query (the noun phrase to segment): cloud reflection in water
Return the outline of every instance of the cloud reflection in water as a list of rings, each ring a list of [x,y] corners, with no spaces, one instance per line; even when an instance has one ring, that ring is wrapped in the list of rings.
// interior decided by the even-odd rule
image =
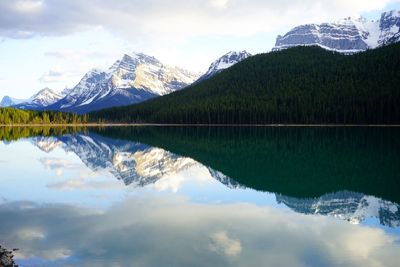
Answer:
[[[390,236],[382,230],[359,225],[353,225],[322,216],[307,216],[284,211],[269,207],[261,207],[250,204],[227,204],[219,205],[190,203],[186,198],[172,195],[157,198],[143,197],[130,198],[104,211],[69,205],[37,205],[33,203],[9,203],[0,205],[0,216],[2,224],[0,236],[7,246],[21,248],[16,257],[22,265],[38,258],[44,261],[44,265],[66,266],[77,263],[81,266],[250,266],[258,266],[262,262],[267,263],[271,266],[323,266],[397,266],[400,246],[396,237]]]

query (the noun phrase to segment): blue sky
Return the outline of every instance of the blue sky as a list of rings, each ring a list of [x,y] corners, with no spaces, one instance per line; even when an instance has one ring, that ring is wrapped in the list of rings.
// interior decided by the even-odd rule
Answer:
[[[27,98],[42,88],[49,87],[56,90],[74,86],[86,72],[92,68],[107,68],[125,53],[136,52],[143,52],[156,57],[166,64],[179,66],[195,72],[205,72],[211,62],[223,54],[231,50],[246,50],[252,53],[268,52],[272,47],[278,34],[283,34],[296,25],[313,22],[334,21],[344,17],[361,14],[370,19],[378,19],[382,11],[400,8],[400,0],[318,0],[201,0],[147,0],[120,0],[116,1],[96,0],[81,1],[77,0],[1,0],[0,6],[0,97],[8,95],[18,98]]]

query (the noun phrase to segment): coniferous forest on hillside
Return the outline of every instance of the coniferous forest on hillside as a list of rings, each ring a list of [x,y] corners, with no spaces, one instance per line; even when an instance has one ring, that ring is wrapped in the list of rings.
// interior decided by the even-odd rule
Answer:
[[[296,47],[281,51],[253,56],[224,71],[208,80],[193,85],[177,92],[134,105],[103,110],[89,114],[91,121],[103,120],[109,122],[141,123],[224,124],[275,124],[286,123],[317,124],[321,123],[344,124],[400,124],[400,43],[387,46],[352,55],[345,55],[324,50],[318,47]]]

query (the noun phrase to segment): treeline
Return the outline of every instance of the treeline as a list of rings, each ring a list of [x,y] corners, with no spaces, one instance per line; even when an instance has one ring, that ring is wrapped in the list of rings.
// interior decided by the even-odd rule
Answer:
[[[84,127],[52,127],[48,126],[34,127],[10,127],[4,126],[0,128],[0,141],[8,141],[8,142],[17,140],[22,138],[26,138],[40,136],[59,136],[67,134],[87,133],[88,129]]]
[[[49,111],[35,111],[21,110],[13,108],[0,108],[0,125],[30,124],[79,124],[88,122],[88,115],[78,115],[73,113],[69,113]]]
[[[317,124],[323,123],[342,124],[400,124],[400,43],[387,46],[352,55],[343,55],[316,47],[297,47],[281,51],[253,56],[207,80],[180,91],[135,105],[108,109],[95,112],[90,115],[93,120],[101,119],[107,122],[135,122],[158,123],[199,124],[269,124],[292,123]]]

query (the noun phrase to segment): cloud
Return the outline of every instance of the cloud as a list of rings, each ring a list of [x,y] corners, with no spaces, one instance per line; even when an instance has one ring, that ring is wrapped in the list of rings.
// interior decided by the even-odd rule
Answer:
[[[64,159],[58,158],[41,158],[39,160],[46,169],[49,169],[55,171],[57,176],[60,177],[62,176],[65,170],[82,170],[82,166],[78,164],[70,162],[70,161]]]
[[[339,264],[346,266],[397,266],[400,249],[398,238],[378,229],[357,225],[320,216],[308,216],[247,204],[230,204],[218,205],[194,204],[183,198],[170,195],[158,198],[139,196],[128,199],[104,211],[76,206],[58,204],[46,205],[30,204],[31,208],[21,208],[28,203],[9,203],[0,205],[0,233],[2,244],[20,249],[16,256],[19,264],[30,266],[30,260],[43,260],[42,266],[52,265],[63,266],[93,266],[93,262],[101,262],[101,266],[131,266],[133,262],[139,266],[259,266],[267,263],[271,266],[333,266]]]
[[[15,38],[28,38],[39,35],[62,35],[98,27],[107,29],[114,33],[121,34],[134,42],[148,42],[157,39],[180,41],[192,36],[215,35],[228,35],[243,36],[256,33],[275,31],[283,27],[292,27],[305,22],[337,19],[346,16],[384,8],[388,4],[400,1],[396,0],[335,0],[283,0],[279,1],[271,0],[210,0],[206,1],[190,0],[151,0],[147,1],[137,0],[122,0],[118,1],[98,0],[89,0],[85,1],[77,0],[20,0],[18,1],[0,1],[0,10],[3,14],[0,18],[0,35]]]
[[[110,190],[115,188],[116,189],[120,189],[124,187],[124,185],[115,181],[89,181],[85,178],[81,177],[82,178],[74,179],[68,179],[68,180],[52,184],[50,184],[46,187],[53,189],[62,190],[77,190],[98,189],[105,189]]]
[[[67,71],[58,66],[56,66],[48,71],[42,74],[42,75],[38,80],[39,82],[44,83],[62,83],[62,82],[66,83],[70,81],[71,79],[75,79],[82,76],[81,72],[71,71]],[[80,59],[75,59],[78,60]]]
[[[49,70],[49,71],[43,74],[39,79],[40,82],[46,83],[50,83],[59,82],[61,77],[65,76],[64,75],[64,73],[54,70]]]
[[[91,58],[106,58],[112,55],[113,55],[113,53],[109,53],[97,51],[74,50],[73,50],[61,50],[57,51],[48,51],[44,53],[45,56],[73,61],[77,61],[82,59],[86,57]]]
[[[226,8],[229,1],[230,0],[210,0],[210,4],[215,7],[220,8]]]
[[[242,250],[241,242],[238,240],[233,239],[229,237],[225,231],[222,231],[214,233],[211,236],[212,244],[210,245],[210,249],[218,253],[223,253],[228,256],[237,256]]]
[[[25,14],[29,13],[28,14],[36,13],[42,10],[43,6],[43,1],[39,0],[16,0],[14,3],[14,10],[18,13]]]

